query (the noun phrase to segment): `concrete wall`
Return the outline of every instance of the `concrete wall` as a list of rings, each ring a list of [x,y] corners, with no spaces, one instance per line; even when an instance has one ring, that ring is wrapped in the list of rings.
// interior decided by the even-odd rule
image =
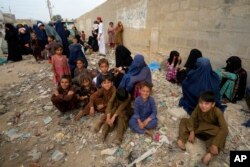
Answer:
[[[225,62],[227,58],[233,55],[241,57],[244,67],[250,75],[250,0],[125,0],[109,0],[91,11],[83,15],[77,19],[77,25],[80,30],[85,30],[86,34],[90,34],[93,21],[96,19],[96,16],[102,16],[106,30],[108,27],[108,22],[112,21],[116,24],[119,20],[123,22],[125,28],[124,33],[124,44],[134,53],[140,53],[144,54],[148,61],[155,60],[161,61],[166,58],[171,50],[178,50],[183,58],[183,63],[192,48],[197,48],[201,50],[204,56],[210,58],[214,69],[220,67],[225,66]],[[250,82],[250,77],[248,77],[248,85]]]

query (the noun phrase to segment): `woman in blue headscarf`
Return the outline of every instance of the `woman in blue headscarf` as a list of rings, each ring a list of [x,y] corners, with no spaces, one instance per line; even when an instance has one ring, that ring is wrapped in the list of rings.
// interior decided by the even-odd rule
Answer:
[[[69,55],[69,51],[68,47],[69,45],[65,29],[64,30],[64,26],[63,24],[59,19],[55,24],[55,28],[57,33],[58,33],[61,38],[63,46],[63,53],[65,56],[66,54],[68,58]]]
[[[45,45],[48,44],[47,37],[47,35],[45,31],[45,26],[41,21],[37,21],[37,24],[35,25],[33,25],[33,29],[35,32],[38,40],[40,44],[40,47],[43,49],[41,50],[45,49]]]
[[[199,97],[201,93],[208,90],[213,91],[216,95],[216,106],[220,108],[223,112],[225,110],[225,106],[222,106],[220,100],[221,100],[220,95],[220,79],[219,77],[212,69],[209,59],[202,57],[197,59],[196,65],[196,69],[191,70],[187,75],[186,79],[183,81],[182,86],[183,97],[180,100],[179,105],[183,107],[188,113],[189,114],[191,114],[198,102]]]
[[[121,82],[120,83],[119,88],[125,88],[128,92],[132,93],[134,89],[135,85],[141,81],[147,81],[147,82],[152,84],[152,81],[151,72],[149,68],[145,62],[144,60],[144,56],[137,54],[132,62],[131,66],[130,66],[128,71],[123,77]]]

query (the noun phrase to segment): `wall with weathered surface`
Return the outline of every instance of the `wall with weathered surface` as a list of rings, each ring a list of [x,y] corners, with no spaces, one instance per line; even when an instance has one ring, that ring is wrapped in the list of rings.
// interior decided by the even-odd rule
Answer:
[[[93,21],[96,19],[96,16],[102,16],[107,31],[109,21],[116,23],[120,20],[123,22],[125,28],[124,33],[124,44],[134,53],[140,53],[144,54],[148,61],[155,60],[161,61],[166,58],[171,50],[178,50],[183,58],[183,63],[192,48],[197,48],[201,50],[204,56],[210,58],[214,69],[225,65],[226,58],[235,55],[241,57],[245,69],[250,73],[250,0],[125,0],[107,0],[104,4],[85,14],[77,19],[77,24],[80,30],[85,30],[86,34],[90,34]],[[250,77],[248,77],[248,83],[250,83]]]

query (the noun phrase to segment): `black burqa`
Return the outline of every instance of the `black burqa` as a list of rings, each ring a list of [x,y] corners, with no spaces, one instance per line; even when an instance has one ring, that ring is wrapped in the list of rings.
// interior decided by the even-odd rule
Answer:
[[[5,26],[5,33],[6,31],[5,40],[7,41],[8,47],[8,56],[7,60],[14,61],[18,61],[22,60],[22,58],[19,42],[17,29],[11,24],[10,23],[6,23]]]
[[[200,50],[196,49],[193,49],[191,50],[185,65],[183,66],[186,68],[182,70],[177,73],[177,79],[178,83],[182,84],[183,80],[185,79],[187,75],[190,70],[194,70],[196,67],[196,62],[198,58],[202,57],[202,52]]]
[[[122,45],[118,45],[116,48],[115,53],[115,60],[116,64],[115,65],[118,69],[118,67],[122,67],[122,68],[126,73],[128,70],[128,68],[131,64],[133,60],[132,56],[131,58],[131,53],[126,47]],[[114,76],[114,84],[116,88],[117,86],[117,89],[122,79],[124,74],[123,73],[119,73],[115,78]]]

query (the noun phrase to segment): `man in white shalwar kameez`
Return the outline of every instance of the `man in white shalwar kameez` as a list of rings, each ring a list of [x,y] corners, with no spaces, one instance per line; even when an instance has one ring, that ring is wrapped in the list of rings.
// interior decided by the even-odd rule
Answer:
[[[105,35],[104,30],[104,28],[103,23],[101,17],[97,17],[97,20],[99,24],[98,29],[98,34],[97,38],[99,47],[99,55],[104,56],[106,55],[105,42],[104,33]]]

